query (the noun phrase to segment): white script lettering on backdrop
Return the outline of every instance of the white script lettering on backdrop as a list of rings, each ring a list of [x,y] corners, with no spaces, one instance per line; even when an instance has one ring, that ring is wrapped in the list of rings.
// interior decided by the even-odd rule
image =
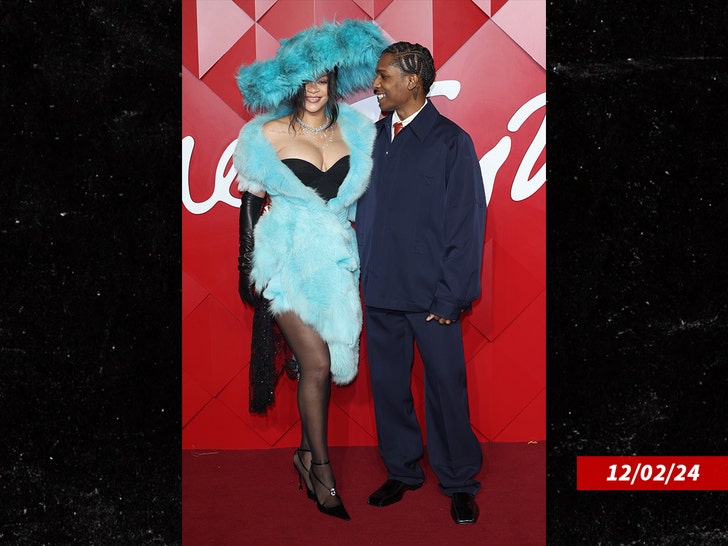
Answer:
[[[182,201],[186,209],[193,214],[203,214],[210,210],[216,203],[221,202],[238,208],[241,200],[230,193],[231,186],[237,174],[231,160],[237,141],[233,140],[225,149],[219,159],[215,170],[214,189],[207,201],[195,202],[191,197],[189,176],[190,164],[195,142],[193,136],[185,136],[182,141]],[[515,201],[523,201],[535,193],[546,181],[546,167],[545,163],[529,180],[528,176],[546,145],[546,117],[545,113],[538,131],[534,136],[520,163],[511,185],[511,199]],[[498,171],[510,154],[512,138],[508,135],[504,135],[499,142],[480,159],[480,163],[486,197],[486,205],[490,202],[492,191]],[[542,93],[525,102],[513,115],[506,126],[509,132],[516,133],[527,119],[546,104],[546,94]],[[450,100],[456,98],[460,89],[460,83],[453,80],[434,82],[429,96],[445,96]],[[380,112],[376,98],[372,96],[351,105],[374,121],[379,118]]]

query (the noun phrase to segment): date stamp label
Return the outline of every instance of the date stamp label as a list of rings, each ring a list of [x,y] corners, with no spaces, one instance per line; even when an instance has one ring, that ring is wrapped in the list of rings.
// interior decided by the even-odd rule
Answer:
[[[577,456],[577,490],[728,490],[728,457],[718,456]]]

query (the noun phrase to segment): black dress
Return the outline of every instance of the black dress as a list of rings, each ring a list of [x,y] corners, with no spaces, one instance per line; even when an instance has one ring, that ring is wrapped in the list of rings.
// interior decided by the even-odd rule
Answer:
[[[349,157],[348,155],[341,158],[326,171],[322,171],[317,167],[311,163],[305,160],[296,158],[289,158],[282,161],[296,176],[305,185],[312,188],[326,201],[336,196],[341,185],[349,170]]]

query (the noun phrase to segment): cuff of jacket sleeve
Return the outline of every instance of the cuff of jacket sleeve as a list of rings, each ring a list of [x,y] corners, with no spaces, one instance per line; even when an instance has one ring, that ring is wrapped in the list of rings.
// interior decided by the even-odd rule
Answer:
[[[436,297],[432,302],[429,309],[429,312],[446,319],[454,320],[458,320],[463,309],[461,302],[455,302]]]

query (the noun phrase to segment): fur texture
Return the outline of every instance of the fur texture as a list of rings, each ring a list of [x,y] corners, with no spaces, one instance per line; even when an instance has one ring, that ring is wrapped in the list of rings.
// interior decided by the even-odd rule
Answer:
[[[371,89],[379,56],[388,44],[377,25],[371,21],[345,19],[341,24],[325,23],[320,26],[312,26],[287,39],[281,39],[281,45],[274,58],[255,62],[239,69],[237,81],[245,106],[252,112],[258,112],[275,110],[294,95],[305,80],[314,80],[328,70],[338,67],[337,87],[340,94],[346,97],[360,90]]]
[[[341,104],[338,121],[344,140],[350,149],[350,169],[340,188],[337,196],[326,202],[313,189],[306,186],[280,161],[269,141],[262,135],[261,128],[264,123],[281,115],[281,111],[259,116],[247,123],[241,131],[234,155],[234,166],[237,171],[240,191],[267,191],[271,201],[270,210],[263,215],[255,227],[252,277],[258,291],[271,301],[271,310],[274,315],[291,310],[319,333],[329,346],[333,381],[338,384],[350,383],[356,375],[358,366],[359,338],[362,325],[361,305],[359,295],[359,260],[355,234],[350,222],[353,218],[356,201],[368,185],[372,164],[371,154],[375,130],[371,121],[346,104]]]

